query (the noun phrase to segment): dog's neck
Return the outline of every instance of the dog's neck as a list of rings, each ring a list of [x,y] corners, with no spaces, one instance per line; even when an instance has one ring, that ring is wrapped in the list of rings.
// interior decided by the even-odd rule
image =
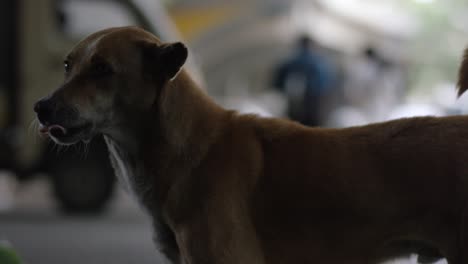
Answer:
[[[154,186],[159,190],[151,190],[161,197],[178,178],[186,174],[202,160],[205,154],[220,132],[221,128],[216,126],[226,123],[218,121],[227,117],[227,112],[212,101],[192,80],[185,71],[181,71],[176,78],[168,82],[162,89],[153,107],[145,113],[138,113],[138,116],[131,116],[126,124],[105,135],[117,174],[127,183],[133,182],[130,187],[136,193],[145,195],[147,187]],[[145,200],[144,196],[138,198]]]
[[[164,135],[162,135],[170,145],[173,150],[185,154],[191,155],[193,151],[204,151],[200,149],[210,144],[218,133],[219,129],[218,125],[223,122],[216,122],[226,116],[226,111],[219,106],[200,89],[185,71],[181,71],[176,78],[169,82],[163,89],[159,98],[159,111],[160,127],[156,129],[162,129]],[[202,154],[198,152],[197,155]]]

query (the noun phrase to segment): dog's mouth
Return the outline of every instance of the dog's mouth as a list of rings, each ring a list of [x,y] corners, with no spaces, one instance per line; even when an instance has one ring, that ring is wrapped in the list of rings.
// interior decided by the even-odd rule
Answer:
[[[39,131],[41,135],[48,136],[58,144],[69,145],[76,143],[80,141],[89,141],[91,134],[92,123],[87,123],[82,125],[77,126],[67,127],[57,124],[48,125],[40,124],[39,127]]]

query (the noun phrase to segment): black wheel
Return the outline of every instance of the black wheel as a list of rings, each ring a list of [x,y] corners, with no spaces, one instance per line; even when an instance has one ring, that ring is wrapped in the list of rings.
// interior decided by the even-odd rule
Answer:
[[[51,154],[57,156],[51,165],[51,173],[54,193],[59,203],[62,210],[67,213],[99,213],[103,210],[112,196],[115,184],[114,174],[108,156],[107,148],[102,138],[100,138],[90,143],[88,147],[87,154],[81,153],[77,150],[83,150],[85,146],[78,146],[75,148],[71,148],[64,153],[56,154]]]

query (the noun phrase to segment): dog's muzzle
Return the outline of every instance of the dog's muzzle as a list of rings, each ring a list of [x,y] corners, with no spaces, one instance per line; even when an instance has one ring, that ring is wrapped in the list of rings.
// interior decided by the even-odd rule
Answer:
[[[55,119],[54,113],[56,106],[50,99],[42,99],[34,105],[34,110],[40,123],[40,127],[39,129],[40,133],[45,135],[49,134],[57,138],[65,136],[67,133],[67,131],[62,125],[54,124],[53,119]]]
[[[77,111],[75,111],[71,108],[58,103],[49,97],[39,100],[34,106],[34,111],[35,111],[40,124],[39,131],[42,135],[49,136],[55,141],[59,143],[73,143],[82,138],[84,132],[90,129],[91,125],[79,121]]]
[[[40,124],[46,125],[50,124],[54,109],[54,105],[50,99],[40,99],[34,106],[34,111],[36,112],[38,120],[42,123]]]

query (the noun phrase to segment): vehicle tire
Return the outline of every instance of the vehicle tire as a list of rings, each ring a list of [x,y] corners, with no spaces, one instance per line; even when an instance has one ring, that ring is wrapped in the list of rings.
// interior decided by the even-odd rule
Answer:
[[[108,156],[107,148],[102,138],[91,142],[86,155],[83,153],[79,153],[78,149],[84,149],[84,146],[78,146],[63,153],[58,154],[51,169],[51,174],[54,194],[58,201],[63,212],[68,213],[99,213],[103,211],[112,196],[115,184],[114,174]]]

